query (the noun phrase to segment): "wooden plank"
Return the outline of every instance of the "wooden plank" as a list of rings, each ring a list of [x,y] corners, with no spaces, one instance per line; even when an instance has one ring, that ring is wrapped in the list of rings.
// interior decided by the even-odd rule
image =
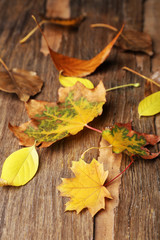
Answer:
[[[70,16],[70,4],[69,0],[48,0],[46,6],[46,17],[53,18],[69,18]],[[62,32],[62,28],[61,28],[57,26],[50,25],[46,25],[44,29],[44,33],[46,37],[47,35],[47,40],[50,46],[54,51],[58,51],[59,48],[62,40],[62,37],[64,37],[64,33]],[[49,51],[46,43],[44,39],[45,38],[42,38],[41,45],[41,52],[45,55],[49,54]]]
[[[110,193],[113,199],[112,200],[108,199],[106,199],[106,206],[104,210],[100,211],[97,215],[95,219],[95,238],[96,240],[107,239],[113,239],[114,233],[114,211],[117,206],[118,206],[119,200],[119,189],[121,182],[121,177],[118,178],[118,179],[107,186],[107,189]],[[122,158],[122,154],[116,154],[112,152],[112,148],[110,148],[108,143],[103,138],[100,143],[99,157],[98,160],[99,162],[103,163],[104,169],[109,171],[108,177],[107,180],[109,181],[119,174],[120,170],[121,162]]]
[[[92,239],[93,233],[93,221],[87,210],[77,216],[76,212],[64,214],[66,199],[62,198],[56,188],[61,181],[61,177],[69,177],[71,174],[70,168],[72,160],[78,160],[85,147],[84,142],[92,143],[91,132],[86,130],[78,135],[62,141],[56,144],[50,148],[39,151],[40,159],[40,167],[37,175],[31,182],[24,187],[20,188],[0,188],[1,194],[0,220],[1,224],[0,231],[0,239],[4,240],[17,239],[83,239]],[[21,46],[17,43],[23,35],[36,25],[30,17],[33,12],[36,16],[40,12],[44,11],[44,2],[40,2],[20,1],[16,0],[14,8],[12,6],[12,1],[1,2],[0,9],[8,9],[5,16],[1,15],[1,22],[6,23],[1,25],[1,39],[2,57],[10,67],[23,67],[31,70],[38,71],[38,73],[45,81],[45,86],[41,94],[37,95],[37,99],[52,101],[57,101],[57,91],[59,87],[58,76],[58,72],[54,67],[49,57],[47,58],[40,53],[40,40],[41,36],[39,32],[32,37],[27,43]],[[14,124],[18,124],[27,120],[28,118],[25,112],[24,103],[20,102],[15,95],[8,94],[1,92],[0,97],[1,109],[3,106],[3,113],[1,119],[1,151],[1,164],[8,155],[19,148],[17,138],[16,140],[8,129],[6,122],[10,121]],[[64,28],[60,28],[61,35],[63,35]],[[13,18],[12,10],[15,13]],[[67,29],[66,34],[70,35]]]
[[[154,73],[157,71],[159,71],[160,73],[160,40],[158,32],[158,30],[160,27],[160,21],[157,19],[160,19],[160,2],[155,0],[154,1],[148,0],[145,2],[144,21],[144,31],[148,32],[151,36],[153,40],[154,48],[155,53],[152,59],[151,72]],[[160,115],[157,115],[155,118],[155,128],[158,136],[159,134],[160,136]]]
[[[159,207],[158,182],[157,180],[159,175],[158,170],[158,161],[146,161],[138,159],[126,174],[122,178],[122,183],[120,189],[120,199],[118,208],[115,209],[115,230],[113,234],[113,239],[158,239],[159,224],[158,223]],[[156,133],[154,123],[154,118],[143,118],[139,120],[137,109],[138,104],[143,97],[144,99],[144,88],[145,84],[143,80],[138,77],[128,73],[124,73],[120,70],[121,66],[126,65],[141,72],[145,75],[150,75],[150,58],[144,54],[124,53],[118,53],[116,57],[111,60],[117,64],[114,66],[110,66],[105,73],[103,71],[103,77],[116,85],[128,82],[141,82],[142,88],[133,90],[134,89],[128,89],[108,94],[109,97],[105,111],[103,115],[103,126],[109,125],[115,122],[127,122],[133,119],[134,127],[135,129],[141,132]],[[106,11],[105,23],[108,23],[114,26],[114,21],[117,17],[119,22],[125,22],[126,27],[141,31],[143,30],[143,14],[144,6],[142,1],[124,1],[120,3],[119,1],[108,1],[108,9],[104,8]],[[98,223],[99,217],[97,213],[96,219],[97,227],[99,227],[99,235],[97,229],[96,232],[97,239],[104,239],[104,232]],[[129,162],[127,158],[123,156],[122,165],[123,170]],[[114,14],[115,6],[119,6],[117,13]],[[108,235],[106,233],[106,240]]]
[[[134,164],[126,174],[122,178],[122,182],[120,190],[120,198],[119,205],[115,212],[115,239],[136,239],[140,240],[145,239],[159,239],[159,202],[160,198],[159,193],[159,184],[158,180],[159,176],[159,172],[158,159],[153,161],[146,161],[139,159]],[[127,112],[127,117],[130,113],[130,118],[133,118],[135,127],[135,129],[142,132],[144,131],[148,133],[158,133],[155,129],[154,121],[154,117],[138,119],[137,110],[137,104],[140,100],[144,98],[144,87],[140,91],[133,95],[136,100],[126,100],[127,103],[130,104],[130,109],[124,111]],[[132,25],[138,29],[136,30],[143,30],[143,23],[148,17],[148,28],[146,32],[150,33],[149,30],[153,28],[150,24],[151,20],[147,13],[144,20],[141,13],[145,11],[143,2],[141,2],[141,6],[139,6],[140,2],[133,1],[129,3],[126,1],[124,12],[130,11],[128,9],[132,9],[132,20],[130,15],[126,15],[124,21],[128,23],[128,19],[130,23],[126,25],[129,27],[132,27]],[[140,54],[132,55],[132,59],[135,58],[131,64],[129,59],[125,62],[129,62],[133,68],[139,71],[143,72],[143,75],[150,76],[150,71],[151,65],[150,58],[146,56]],[[137,77],[135,77],[136,82],[138,80],[144,82]],[[142,17],[136,17],[139,13]],[[155,13],[153,18],[156,22]],[[121,167],[124,169],[124,162]],[[128,77],[134,77],[129,74]]]
[[[158,0],[147,0],[145,4],[143,0],[133,0],[81,1],[70,1],[70,7],[68,0],[63,0],[63,5],[60,0],[40,1],[18,0],[12,1],[0,1],[0,44],[1,56],[10,68],[15,67],[36,71],[46,81],[42,92],[35,97],[42,100],[57,101],[57,91],[59,87],[58,74],[49,57],[45,57],[40,53],[41,43],[39,31],[21,47],[18,42],[35,24],[30,17],[31,14],[38,15],[38,13],[51,10],[49,6],[58,6],[48,14],[55,16],[59,14],[75,17],[85,12],[89,16],[76,31],[53,26],[53,30],[57,36],[53,46],[58,52],[70,56],[85,59],[89,59],[102,50],[106,43],[110,41],[114,35],[111,31],[102,29],[90,29],[89,24],[99,22],[107,23],[119,28],[124,21],[127,28],[132,28],[138,30],[145,30],[151,34],[155,43],[156,58],[152,58],[153,73],[159,61],[160,47],[158,35],[155,30],[159,28],[159,21]],[[92,146],[98,146],[100,139],[100,135],[86,129],[75,136],[60,141],[47,149],[39,150],[40,160],[40,168],[34,179],[24,187],[16,188],[8,187],[0,189],[1,202],[0,209],[0,240],[28,239],[35,240],[47,239],[82,240],[95,239],[94,228],[98,219],[98,213],[95,221],[85,209],[79,216],[74,212],[64,213],[66,198],[62,198],[55,187],[61,182],[60,178],[73,176],[69,168],[73,160],[77,162],[83,151]],[[117,240],[122,239],[126,240],[131,239],[145,240],[150,239],[158,240],[160,225],[158,221],[159,209],[159,169],[158,160],[148,161],[137,159],[134,164],[124,175],[121,182],[119,204],[114,213],[114,231],[113,238]],[[111,56],[93,75],[88,77],[96,84],[102,79],[107,88],[132,82],[141,82],[142,87],[137,89],[124,89],[113,92],[107,93],[107,103],[102,116],[93,121],[92,126],[101,129],[116,122],[127,122],[133,119],[135,131],[151,133],[159,133],[159,115],[155,122],[153,117],[139,119],[137,111],[138,104],[144,96],[145,81],[136,76],[122,71],[121,67],[125,65],[142,72],[146,76],[150,76],[151,62],[149,57],[143,54],[125,53],[117,49],[113,49]],[[1,161],[1,166],[8,155],[20,148],[17,141],[8,129],[7,122],[17,125],[28,120],[23,103],[19,101],[16,95],[0,92],[1,119],[0,124],[1,139],[0,143]],[[98,158],[98,151],[92,151],[87,155],[88,163],[93,157]],[[124,169],[129,162],[128,158],[123,157],[121,169]],[[149,22],[148,18],[154,9],[156,16],[152,15],[153,21]],[[96,229],[97,232],[101,233],[101,229]]]

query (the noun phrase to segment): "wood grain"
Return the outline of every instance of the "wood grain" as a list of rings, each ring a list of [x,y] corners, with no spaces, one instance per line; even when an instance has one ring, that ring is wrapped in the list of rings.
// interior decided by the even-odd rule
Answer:
[[[46,6],[46,17],[53,18],[69,18],[70,16],[70,9],[69,0],[48,0]],[[59,48],[63,37],[65,36],[67,38],[62,30],[63,29],[52,24],[45,26],[44,33],[50,46],[54,51],[58,51]],[[46,43],[43,37],[42,36],[41,43],[41,50],[40,50],[44,55],[48,55],[49,53],[49,51]]]
[[[90,23],[102,22],[110,24],[118,28],[125,22],[127,28],[132,28],[140,31],[144,30],[150,34],[153,39],[155,55],[152,59],[146,55],[137,53],[123,52],[118,49],[114,48],[109,58],[95,73],[88,77],[95,84],[102,80],[107,88],[133,82],[141,82],[141,88],[136,89],[130,88],[118,90],[107,94],[107,101],[102,116],[97,118],[89,125],[102,129],[116,122],[126,122],[133,120],[134,129],[141,132],[160,134],[160,116],[139,119],[137,109],[138,103],[144,98],[145,90],[145,81],[137,76],[121,70],[122,66],[126,65],[148,76],[159,66],[160,46],[159,38],[160,8],[158,0],[148,0],[144,1],[140,0],[101,0],[83,1],[77,0],[70,0],[67,6],[68,16],[75,17],[87,12],[87,18],[77,30],[73,30],[56,27],[61,37],[55,45],[57,51],[65,55],[85,59],[89,59],[96,55],[113,38],[114,33],[106,29],[90,29]],[[85,129],[76,135],[58,142],[46,149],[39,150],[40,160],[40,168],[34,179],[25,186],[20,188],[6,187],[0,189],[0,240],[19,240],[23,239],[32,240],[62,240],[88,240],[95,239],[96,222],[85,209],[78,215],[74,212],[64,213],[66,198],[62,198],[56,188],[61,181],[61,177],[71,177],[70,168],[72,160],[76,161],[87,148],[99,145],[100,135]],[[41,37],[39,32],[35,33],[27,43],[21,45],[17,42],[28,33],[35,25],[30,16],[45,12],[48,8],[47,1],[23,0],[0,0],[0,50],[2,58],[10,68],[16,67],[36,71],[41,78],[45,81],[45,85],[41,93],[34,98],[46,101],[57,101],[57,91],[60,86],[58,80],[58,74],[49,56],[45,57],[40,51],[41,45]],[[141,240],[160,239],[160,231],[159,211],[160,207],[159,180],[160,169],[159,164],[160,158],[150,161],[137,159],[134,164],[122,177],[120,188],[119,204],[114,213],[114,240],[127,240],[132,239]],[[20,148],[16,139],[9,130],[7,125],[9,121],[15,126],[28,120],[23,103],[19,101],[16,95],[0,92],[1,119],[0,124],[0,140],[1,166],[8,155]],[[98,158],[98,150],[88,153],[87,162],[91,161],[92,157]],[[57,6],[63,12],[64,5],[58,0],[48,2]],[[129,162],[128,158],[123,156],[121,168],[124,169]],[[53,15],[59,10],[53,8]],[[109,240],[106,235],[105,240]]]

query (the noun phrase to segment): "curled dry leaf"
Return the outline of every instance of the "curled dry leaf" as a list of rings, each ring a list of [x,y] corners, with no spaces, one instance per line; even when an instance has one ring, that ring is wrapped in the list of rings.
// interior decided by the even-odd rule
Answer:
[[[104,86],[101,81],[96,88],[92,90],[85,88],[81,83],[77,83],[73,87],[67,88],[59,88],[59,103],[47,102],[42,101],[30,100],[26,105],[27,112],[32,121],[25,123],[18,127],[16,126],[9,125],[10,130],[19,138],[21,144],[27,146],[31,146],[36,140],[36,145],[41,144],[41,147],[47,147],[59,140],[72,134],[72,135],[76,134],[83,129],[86,124],[102,113],[102,108],[105,102],[105,96],[106,92]]]
[[[7,66],[5,64],[1,58],[0,61],[3,65],[5,68],[7,72],[0,72],[0,90],[10,93],[16,93],[20,99],[21,101],[25,101],[26,102],[31,97],[29,96],[33,96],[39,92],[40,92],[43,85],[43,81],[37,76],[36,72],[23,70],[21,69],[14,68],[11,70],[9,70]]]
[[[62,196],[70,197],[71,199],[70,201],[66,203],[66,211],[69,211],[76,210],[78,214],[80,212],[85,208],[88,208],[90,213],[91,213],[92,217],[101,209],[105,209],[105,198],[107,198],[112,199],[111,195],[107,189],[103,185],[105,182],[108,176],[108,171],[104,171],[103,166],[103,164],[100,164],[97,160],[93,159],[91,163],[87,164],[86,162],[81,159],[77,162],[73,161],[71,170],[75,174],[75,178],[63,178],[62,181],[61,185],[58,186],[58,190],[60,191]]]
[[[111,128],[107,128],[102,132],[102,136],[111,146],[112,144],[112,149],[114,153],[119,153],[123,152],[130,156],[138,155],[145,159],[152,159],[156,157],[160,154],[160,152],[156,153],[150,153],[150,151],[146,148],[143,147],[149,144],[154,145],[160,141],[160,136],[153,135],[151,134],[139,133],[133,130],[132,129],[131,123],[124,124],[118,123],[117,123]]]
[[[121,37],[117,43],[117,47],[118,46],[124,50],[127,51],[127,50],[135,52],[143,52],[150,56],[154,55],[153,54],[152,45],[152,40],[149,34],[142,32],[141,32],[134,30],[125,30],[123,33],[123,37]]]
[[[84,14],[82,15],[81,15],[75,18],[50,18],[43,15],[41,15],[42,19],[46,22],[44,23],[51,23],[57,25],[63,26],[76,27],[80,25],[82,21],[86,18],[86,15]]]
[[[70,76],[83,77],[88,75],[95,71],[98,66],[104,62],[109,55],[113,46],[123,30],[123,25],[122,27],[118,34],[116,36],[100,53],[93,58],[89,60],[83,60],[75,58],[70,58],[72,57],[65,56],[54,51],[50,48],[47,40],[39,25],[38,25],[43,36],[46,41],[52,60],[56,67],[58,71],[61,71],[62,70],[64,75],[66,76]],[[37,24],[38,24],[35,18],[34,18]]]
[[[7,75],[9,74],[5,72],[0,72],[0,89],[6,92],[12,93],[16,93],[20,99],[21,101],[25,101],[26,103],[30,97],[35,95],[39,92],[40,92],[43,85],[43,81],[37,76],[36,72],[23,70],[15,68],[9,71],[11,75]],[[12,78],[11,76],[12,74]]]
[[[67,77],[62,75],[62,71],[60,71],[59,76],[59,80],[62,86],[66,87],[70,87],[76,84],[76,82],[81,82],[85,87],[89,89],[93,89],[94,87],[93,83],[89,80],[87,79],[75,77]]]
[[[0,186],[5,186],[9,185],[14,186],[20,186],[25,184],[32,179],[37,171],[39,163],[39,158],[37,152],[35,148],[35,145],[31,146],[33,147],[29,147],[21,149],[11,154],[5,161],[3,165],[2,172],[0,180]]]
[[[130,29],[132,30],[124,30],[117,42],[116,45],[123,49],[123,50],[128,51],[139,52],[143,52],[151,56],[153,55],[152,44],[152,40],[149,34],[142,32],[141,32],[134,30]],[[117,32],[118,30],[115,28],[107,24],[99,23],[95,24],[92,24],[91,27],[103,27],[108,28],[112,30]]]
[[[160,111],[160,91],[157,92],[152,94],[142,100],[139,104],[138,108],[138,112],[140,116],[152,116],[159,113]]]
[[[84,20],[86,16],[84,15],[79,16],[79,17],[67,19],[57,18],[49,18],[45,16],[42,15],[42,19],[43,19],[39,24],[41,27],[44,24],[51,24],[67,27],[78,27],[83,20]],[[20,43],[24,43],[25,42],[35,33],[38,28],[38,26],[37,26],[29,32],[24,38],[20,40]]]
[[[96,70],[98,66],[102,64],[110,54],[111,50],[122,31],[123,29],[122,27],[121,29],[114,39],[97,55],[93,58],[89,60],[84,60],[73,58],[66,56],[65,56],[54,51],[48,46],[51,57],[53,62],[58,70],[58,71],[63,70],[63,74],[67,76],[74,76],[81,77],[86,76],[90,74]]]

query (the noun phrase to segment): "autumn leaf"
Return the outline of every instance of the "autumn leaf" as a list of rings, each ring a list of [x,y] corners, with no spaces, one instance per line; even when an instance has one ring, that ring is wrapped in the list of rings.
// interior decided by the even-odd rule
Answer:
[[[23,70],[21,69],[14,68],[11,70],[9,70],[1,58],[0,61],[3,65],[7,71],[8,72],[0,72],[0,90],[10,93],[16,93],[20,99],[21,101],[25,101],[26,102],[31,97],[29,96],[33,96],[39,92],[40,92],[43,85],[43,81],[37,76],[36,72]]]
[[[123,50],[128,51],[139,52],[143,52],[151,56],[153,55],[152,46],[152,40],[149,34],[142,32],[137,31],[132,29],[128,30],[124,30],[117,42],[116,45],[123,49]],[[97,24],[91,24],[91,27],[101,27],[108,28],[116,32],[118,32],[118,30],[114,27],[111,26],[107,24],[99,23],[95,23]]]
[[[21,144],[27,146],[31,146],[36,140],[36,145],[41,144],[41,147],[48,147],[53,143],[59,140],[72,134],[73,135],[77,133],[83,129],[86,124],[102,113],[102,107],[105,102],[105,96],[106,92],[102,82],[101,81],[96,88],[92,90],[85,88],[81,83],[77,83],[73,87],[67,88],[59,88],[59,103],[47,102],[42,101],[30,100],[26,105],[27,112],[32,121],[25,123],[18,127],[9,125],[10,130],[19,138]]]
[[[67,77],[62,75],[61,71],[60,70],[59,76],[59,80],[62,86],[66,87],[70,87],[76,84],[76,82],[81,82],[85,87],[89,89],[93,89],[94,87],[93,83],[89,80],[87,79],[75,77]]]
[[[121,37],[117,43],[117,47],[118,46],[124,50],[127,51],[142,52],[146,53],[147,55],[151,56],[153,55],[152,46],[152,40],[149,34],[145,33],[146,32],[141,32],[134,30],[125,30],[123,34],[124,36],[125,37]]]
[[[75,58],[70,58],[72,57],[65,56],[54,51],[50,48],[47,40],[45,36],[37,22],[35,18],[33,17],[39,27],[42,34],[47,44],[52,60],[56,67],[58,71],[61,71],[62,70],[64,75],[66,76],[70,76],[83,77],[88,75],[95,71],[98,66],[104,62],[109,55],[113,46],[123,30],[123,25],[122,27],[118,34],[115,37],[100,53],[93,58],[89,60],[83,60]]]
[[[75,178],[63,178],[62,181],[61,185],[58,186],[58,190],[60,191],[62,196],[70,197],[71,199],[70,201],[66,203],[66,211],[69,211],[76,210],[78,214],[82,209],[87,208],[93,217],[100,209],[104,209],[105,207],[105,198],[107,198],[112,199],[112,198],[108,190],[103,185],[105,182],[108,176],[108,171],[104,171],[103,168],[103,164],[100,164],[97,160],[93,159],[91,163],[87,164],[86,162],[81,159],[77,162],[73,160],[71,169],[74,174],[75,174]]]
[[[0,180],[0,186],[5,186],[9,185],[14,186],[20,186],[25,184],[32,179],[37,171],[39,162],[39,158],[37,152],[35,148],[35,144],[31,147],[23,148],[11,154],[5,161],[3,165],[2,172]]]
[[[152,116],[160,112],[160,91],[157,92],[152,94],[142,100],[139,104],[138,108],[138,112],[140,116]]]
[[[150,151],[146,148],[144,148],[144,146],[149,144],[154,145],[158,142],[160,141],[160,136],[152,135],[151,134],[139,133],[135,131],[132,130],[131,123],[125,124],[116,123],[112,128],[107,128],[102,132],[102,136],[112,147],[113,152],[118,154],[119,153],[123,152],[130,156],[138,155],[145,159],[152,159],[158,156],[160,153],[150,153]]]
[[[86,15],[84,14],[82,15],[81,15],[75,18],[51,18],[41,15],[42,19],[46,21],[46,23],[51,23],[53,24],[62,26],[75,27],[79,26],[82,21],[86,18]]]
[[[57,25],[65,27],[78,27],[83,20],[84,20],[86,16],[84,15],[79,16],[75,18],[66,19],[62,18],[49,18],[45,16],[42,15],[42,19],[43,19],[39,24],[41,27],[44,24],[50,24]],[[29,32],[24,38],[20,40],[20,43],[24,43],[25,42],[35,33],[38,28],[38,26],[37,26]]]

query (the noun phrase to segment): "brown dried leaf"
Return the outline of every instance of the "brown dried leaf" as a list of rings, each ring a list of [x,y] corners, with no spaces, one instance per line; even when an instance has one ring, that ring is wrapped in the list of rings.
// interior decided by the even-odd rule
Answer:
[[[41,91],[42,85],[43,85],[43,81],[37,76],[36,72],[23,70],[21,69],[14,68],[11,70],[9,70],[1,58],[0,61],[3,65],[7,71],[8,72],[0,72],[0,90],[10,93],[16,93],[22,102],[23,101],[27,102],[29,98],[34,95]]]
[[[124,30],[117,42],[116,45],[122,48],[123,50],[128,51],[139,52],[143,52],[151,56],[153,55],[152,46],[152,40],[149,34],[142,32],[141,32],[134,30]],[[91,27],[102,27],[110,29],[116,32],[118,31],[116,28],[107,24],[99,23],[95,23],[97,24],[92,24]]]
[[[121,47],[122,49],[128,51],[126,50],[137,52],[143,52],[151,56],[153,55],[152,46],[152,40],[149,34],[142,32],[141,32],[134,30],[126,30],[123,32],[123,36],[120,38],[119,39],[117,43],[117,46]]]

